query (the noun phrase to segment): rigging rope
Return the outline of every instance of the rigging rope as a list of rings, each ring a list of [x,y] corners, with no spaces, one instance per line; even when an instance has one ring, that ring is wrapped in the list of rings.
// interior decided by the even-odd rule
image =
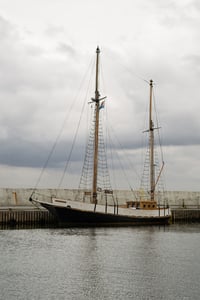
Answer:
[[[158,114],[157,113],[156,109],[155,94],[153,89],[153,98],[155,111],[156,119],[156,127],[159,128]],[[161,158],[163,163],[164,162],[163,155],[162,147],[161,146],[161,139],[160,132],[158,129],[158,135],[159,143],[161,154]]]
[[[92,76],[92,73],[94,72],[91,71],[90,79],[87,90],[85,98],[83,102],[83,103],[79,119],[78,124],[72,144],[67,161],[66,162],[64,170],[59,183],[58,185],[58,189],[59,189],[64,179],[66,172],[68,168],[69,163],[71,159],[72,154],[76,141],[82,118],[84,109],[87,102],[86,100],[88,97],[88,93],[91,80]],[[94,68],[94,65],[93,66]]]
[[[87,74],[89,69],[91,68],[92,63],[94,63],[94,59],[92,58],[83,77],[79,86],[78,91],[68,111],[68,113],[65,117],[62,125],[55,141],[47,157],[47,159],[44,164],[41,170],[40,174],[32,191],[32,194],[30,195],[33,195],[38,187],[39,184],[43,176],[44,172],[47,167],[48,164],[51,157],[54,152],[59,140],[68,120],[74,106],[78,98],[78,96],[81,90]]]
[[[120,164],[121,169],[123,172],[125,178],[129,186],[129,187],[133,194],[136,199],[137,199],[137,194],[136,196],[135,190],[130,183],[130,182],[124,168],[121,160],[116,150],[116,153],[118,160]],[[115,134],[113,127],[110,125],[111,128],[114,134],[115,135],[111,135],[116,137],[115,138],[124,154],[124,157],[126,157],[129,164],[129,166],[132,166],[132,162],[128,159],[126,153],[125,155],[125,151],[121,144],[117,138],[117,136]],[[112,137],[111,139],[110,131],[109,134],[110,140],[112,144],[111,146],[113,146],[113,147],[110,148],[114,148],[114,144]],[[135,170],[134,169],[133,167],[133,169],[134,171],[136,175],[136,176],[140,177],[139,176]]]

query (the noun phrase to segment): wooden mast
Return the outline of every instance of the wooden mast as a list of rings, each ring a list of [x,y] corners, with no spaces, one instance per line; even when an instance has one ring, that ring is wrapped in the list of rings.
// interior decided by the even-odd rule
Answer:
[[[97,47],[96,52],[96,72],[95,91],[95,97],[96,98],[92,99],[95,103],[95,127],[94,146],[94,152],[93,171],[93,178],[92,197],[92,201],[95,205],[95,209],[96,208],[97,200],[97,182],[98,162],[98,152],[99,132],[99,110],[100,94],[98,88],[99,90],[98,84],[99,86],[99,57],[100,51],[99,47]]]
[[[150,80],[150,97],[149,114],[149,139],[150,157],[150,198],[153,202],[155,199],[155,174],[154,157],[154,126],[152,118],[152,103],[153,85],[153,80]]]

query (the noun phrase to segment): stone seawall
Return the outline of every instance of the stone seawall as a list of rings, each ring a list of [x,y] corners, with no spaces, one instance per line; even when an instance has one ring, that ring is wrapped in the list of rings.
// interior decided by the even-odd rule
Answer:
[[[160,199],[161,204],[168,203],[170,207],[179,208],[200,208],[200,192],[180,191],[166,191]],[[31,206],[29,199],[32,193],[32,189],[12,188],[0,188],[0,207],[26,206]],[[46,200],[46,194],[49,198],[53,196],[57,196],[58,198],[71,199],[75,199],[77,194],[77,189],[58,189],[60,190],[52,189],[38,189],[37,192],[41,199]],[[117,198],[119,204],[129,201],[139,199],[139,191],[134,192],[126,190],[114,190],[114,197]]]
[[[189,209],[185,208],[183,209],[179,208],[181,209],[173,209],[171,210],[172,214],[172,223],[176,223],[180,221],[184,221],[185,223],[193,221],[192,222],[200,221],[200,209]]]

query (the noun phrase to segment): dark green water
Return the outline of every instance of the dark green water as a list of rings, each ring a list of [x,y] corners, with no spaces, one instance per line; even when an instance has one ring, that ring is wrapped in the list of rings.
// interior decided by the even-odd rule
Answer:
[[[55,299],[84,300],[149,299],[168,299],[179,300],[188,299],[195,300],[200,299],[200,287],[199,283],[200,273],[200,223],[191,225],[173,225],[166,227],[134,227],[122,228],[44,229],[0,230],[0,299],[4,300],[21,299],[31,299],[51,300]]]

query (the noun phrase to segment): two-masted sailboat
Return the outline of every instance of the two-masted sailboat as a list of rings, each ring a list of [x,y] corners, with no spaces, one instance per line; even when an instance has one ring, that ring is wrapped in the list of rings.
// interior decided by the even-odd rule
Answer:
[[[103,191],[106,200],[104,204],[100,204],[98,198],[99,192],[98,188],[99,146],[99,116],[101,107],[105,97],[101,98],[99,90],[99,62],[100,50],[97,46],[96,53],[96,67],[95,94],[91,101],[95,105],[94,112],[94,130],[93,143],[92,184],[90,191],[82,191],[82,201],[78,201],[74,199],[68,200],[52,197],[51,202],[41,201],[34,197],[34,191],[30,197],[30,201],[40,204],[56,217],[60,223],[68,225],[70,224],[79,225],[97,225],[101,224],[106,225],[138,225],[161,224],[169,224],[170,212],[168,208],[157,205],[155,190],[158,179],[155,179],[154,162],[154,126],[152,118],[152,98],[153,80],[150,81],[150,97],[149,120],[149,126],[148,130],[150,138],[149,146],[150,164],[150,184],[149,199],[140,200],[139,205],[135,206],[134,203],[124,203],[124,205],[118,205],[117,201],[114,201],[112,205],[108,205],[107,198],[110,194],[113,198],[113,191],[110,189],[101,190],[101,196]],[[89,195],[89,201],[85,201],[85,195]]]

